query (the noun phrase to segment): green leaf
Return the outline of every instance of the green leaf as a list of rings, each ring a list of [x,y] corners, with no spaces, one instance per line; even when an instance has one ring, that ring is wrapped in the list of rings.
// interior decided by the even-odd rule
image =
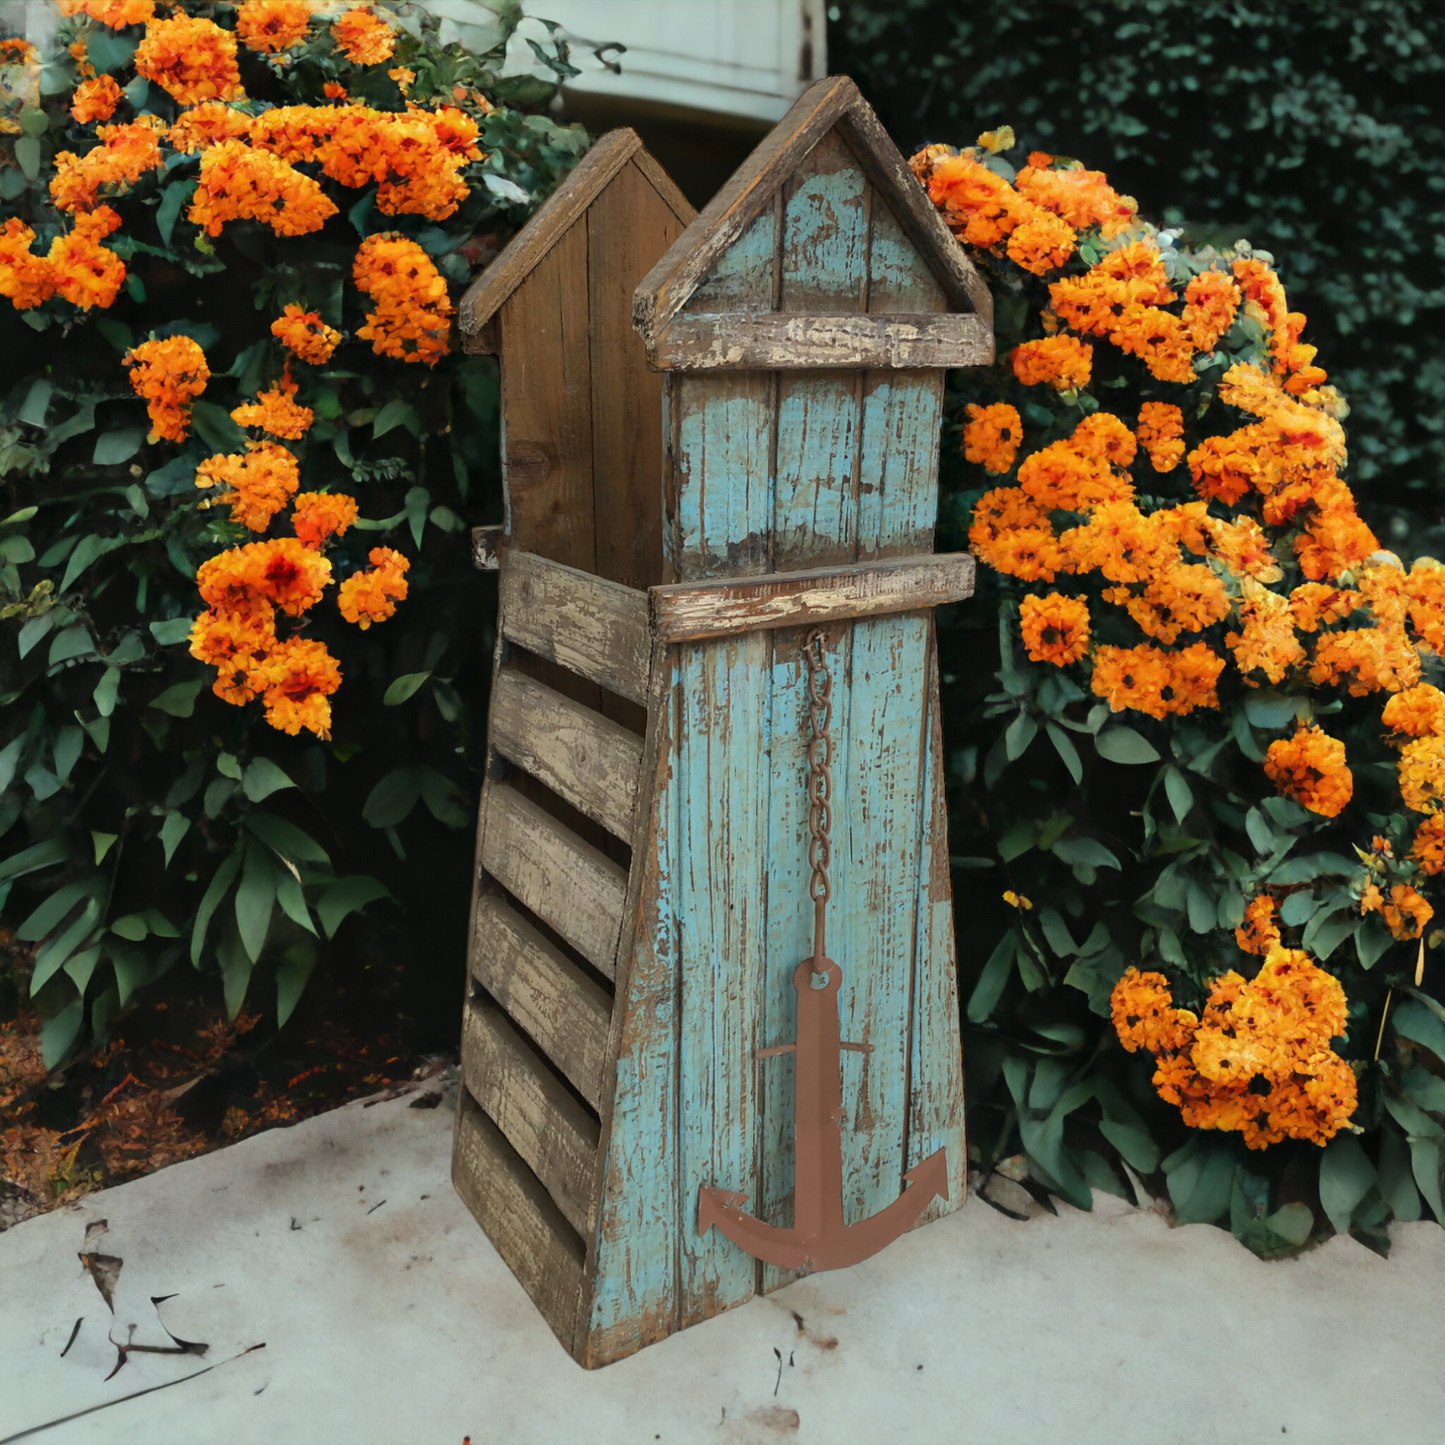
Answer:
[[[313,970],[316,959],[316,950],[308,945],[300,944],[287,950],[276,970],[277,992],[277,1017],[278,1027],[284,1025],[293,1012]]]
[[[196,698],[204,684],[204,678],[176,684],[164,690],[148,703],[148,707],[179,718],[188,718],[193,715]]]
[[[196,190],[198,182],[192,179],[173,182],[166,187],[156,210],[156,223],[164,245],[170,246],[175,225],[182,211]]]
[[[246,828],[280,856],[284,861],[293,866],[303,863],[330,864],[330,857],[325,849],[296,825],[267,813],[257,812],[248,814],[244,820]]]
[[[1038,835],[1036,825],[1023,818],[1013,823],[998,841],[998,850],[1001,860],[1008,862],[1025,853],[1034,847]]]
[[[1340,1134],[1330,1141],[1324,1149],[1320,1166],[1319,1191],[1322,1208],[1336,1233],[1348,1234],[1354,1210],[1376,1181],[1375,1170],[1358,1142],[1352,1135]]]
[[[253,964],[234,929],[226,929],[216,951],[222,974],[224,996],[229,1017],[234,1019],[240,1011],[249,985]]]
[[[213,875],[199,906],[192,930],[190,955],[192,964],[198,967],[210,920],[232,886],[241,867],[243,855],[243,846],[239,841]]]
[[[383,703],[388,706],[398,705],[410,699],[431,675],[430,671],[400,675],[389,686],[384,694]]]
[[[1355,933],[1355,940],[1357,956],[1362,967],[1368,969],[1388,950],[1395,941],[1385,926],[1379,919],[1370,918],[1363,921]]]
[[[428,490],[421,487],[413,487],[408,491],[404,500],[404,507],[416,546],[420,548],[422,544],[423,533],[427,520],[430,497]]]
[[[1199,881],[1195,880],[1190,883],[1187,900],[1187,909],[1190,926],[1195,933],[1206,934],[1214,932],[1217,926],[1217,905],[1214,897]]]
[[[219,754],[216,762],[217,770],[221,775],[234,781],[242,781],[242,772],[239,762],[233,754],[224,751]]]
[[[1212,1223],[1229,1209],[1234,1179],[1234,1162],[1230,1148],[1220,1141],[1208,1140],[1196,1135],[1187,1145],[1161,1162],[1178,1223]]]
[[[75,951],[85,945],[89,940],[100,914],[100,901],[92,894],[78,916],[57,936],[52,936],[36,953],[30,987],[32,997],[61,969]]]
[[[191,827],[191,822],[185,815],[174,811],[167,814],[159,833],[159,837],[164,849],[164,866],[168,867],[176,849]]]
[[[43,378],[37,378],[32,384],[20,409],[16,414],[16,421],[43,428],[53,392],[53,383]]]
[[[15,930],[15,937],[23,942],[35,942],[43,939],[65,919],[82,899],[90,896],[91,888],[89,883],[82,882],[65,885],[46,897]]]
[[[1070,957],[1078,954],[1079,949],[1061,915],[1054,908],[1044,908],[1039,915],[1039,924],[1044,937],[1055,954],[1061,957]]]
[[[340,880],[327,888],[318,902],[316,910],[326,936],[332,938],[341,922],[351,913],[374,901],[392,896],[379,880],[363,875],[354,875]]]
[[[23,659],[58,621],[57,612],[52,609],[30,619],[21,627],[17,641],[19,656]]]
[[[363,809],[363,817],[375,828],[394,827],[407,817],[421,797],[423,784],[422,770],[417,768],[399,768],[385,775],[372,790]]]
[[[1260,856],[1267,857],[1275,852],[1280,842],[1269,823],[1259,808],[1251,807],[1246,815],[1246,831],[1252,844]]]
[[[1164,784],[1167,797],[1175,816],[1176,822],[1182,825],[1194,806],[1194,799],[1191,787],[1180,770],[1172,765],[1164,770]]]
[[[27,136],[39,136],[45,134],[50,124],[48,115],[40,107],[24,107],[19,113],[18,122],[21,133]]]
[[[246,434],[232,419],[227,408],[201,398],[192,403],[192,421],[195,432],[202,442],[214,452],[236,454],[245,451]]]
[[[70,851],[64,837],[52,837],[43,840],[7,858],[0,862],[0,881],[16,878],[69,859]]]
[[[982,970],[968,1002],[967,1015],[970,1022],[977,1024],[986,1020],[991,1014],[1006,984],[1016,943],[1015,933],[1011,929],[1001,939]]]
[[[104,671],[93,692],[93,702],[102,717],[111,717],[116,703],[121,676],[121,672],[117,667],[111,666]]]
[[[1439,1142],[1434,1139],[1414,1139],[1409,1142],[1415,1182],[1433,1211],[1437,1223],[1445,1224],[1445,1205],[1442,1201],[1441,1186],[1441,1152]]]
[[[89,534],[80,539],[70,556],[60,586],[60,591],[67,591],[74,583],[95,561],[125,544],[125,539],[116,537],[107,538]]]
[[[114,70],[130,62],[137,47],[138,39],[100,26],[91,26],[86,33],[86,57],[99,73]]]
[[[235,915],[242,944],[253,964],[258,960],[266,940],[276,898],[276,873],[268,855],[259,848],[248,845],[241,880],[235,895]]]
[[[118,839],[118,835],[92,830],[91,835],[94,847],[95,863],[98,868],[102,864],[110,849]]]
[[[1066,732],[1050,721],[1045,725],[1047,734],[1076,785],[1081,783],[1083,775],[1082,764],[1078,751]]]
[[[158,644],[164,646],[174,645],[184,641],[190,636],[194,623],[193,617],[182,617],[163,621],[149,623],[149,629]]]
[[[23,750],[28,739],[26,733],[21,733],[5,746],[0,752],[0,793],[6,791],[13,781]]]
[[[76,658],[93,654],[96,649],[88,627],[81,622],[67,627],[55,636],[49,650],[47,665],[51,667]]]
[[[1406,999],[1397,1003],[1390,1016],[1390,1021],[1395,1033],[1401,1037],[1422,1045],[1445,1062],[1445,1023],[1421,1003],[1413,999]]]
[[[1074,865],[1083,865],[1121,869],[1121,865],[1115,854],[1096,839],[1088,838],[1062,839],[1053,845],[1053,853],[1065,862]]]
[[[246,766],[242,785],[245,796],[254,803],[259,803],[277,791],[296,786],[286,773],[276,764],[264,756],[257,756]]]
[[[1244,711],[1252,726],[1267,730],[1279,730],[1292,725],[1296,717],[1298,698],[1261,691],[1248,695],[1244,702]]]
[[[1309,1207],[1302,1202],[1292,1202],[1284,1205],[1264,1218],[1264,1223],[1270,1230],[1295,1247],[1302,1247],[1308,1240],[1313,1229],[1314,1217]]]
[[[62,784],[68,780],[83,749],[84,735],[81,728],[68,726],[60,730],[52,742],[52,752],[56,775]]]
[[[1445,1080],[1438,1077],[1417,1064],[1406,1070],[1400,1082],[1403,1094],[1419,1107],[1435,1113],[1445,1114]]]
[[[1299,927],[1308,921],[1320,907],[1322,901],[1309,892],[1298,892],[1286,898],[1278,911],[1282,922],[1291,927]]]
[[[56,1014],[42,1022],[42,1062],[47,1071],[55,1069],[65,1058],[78,1035],[84,1019],[84,999],[78,994]]]
[[[1118,1151],[1121,1156],[1140,1174],[1151,1174],[1159,1167],[1159,1148],[1142,1123],[1106,1118],[1099,1123],[1100,1132]]]
[[[0,539],[0,563],[9,564],[13,566],[33,562],[36,556],[35,550],[29,538],[21,535],[14,535]]]
[[[281,870],[277,872],[276,887],[277,900],[286,916],[314,935],[316,930],[311,918],[300,882],[290,871]]]
[[[1416,1222],[1421,1216],[1421,1201],[1419,1192],[1412,1176],[1412,1161],[1406,1140],[1395,1130],[1387,1127],[1380,1131],[1378,1186],[1381,1196],[1390,1207],[1396,1219],[1402,1222]]]
[[[112,932],[123,939],[135,942],[143,941],[148,935],[149,931],[145,921],[139,914],[129,914],[116,919],[110,925]]]
[[[208,819],[216,819],[237,792],[237,783],[229,778],[219,777],[212,780],[206,789],[203,799],[203,812]]]
[[[119,1007],[123,1008],[135,990],[151,981],[151,972],[144,954],[138,950],[125,949],[112,945],[107,950],[116,980]]]
[[[1011,722],[1005,733],[1005,743],[1006,755],[1010,761],[1016,760],[1024,754],[1038,733],[1038,725],[1034,718],[1021,710]]]
[[[111,466],[124,464],[134,457],[144,442],[147,434],[146,427],[135,426],[115,429],[101,433],[96,439],[91,464],[98,466]]]
[[[405,426],[414,436],[419,434],[420,426],[416,411],[411,402],[404,398],[398,397],[387,402],[378,413],[373,422],[373,439],[377,439],[399,425]]]
[[[16,161],[27,180],[34,181],[38,178],[41,161],[41,148],[39,140],[34,136],[22,135],[13,142],[13,153]]]
[[[465,524],[459,516],[449,508],[443,505],[439,505],[431,509],[429,518],[433,525],[448,533],[456,533],[464,530]]]
[[[1153,746],[1139,733],[1132,728],[1116,725],[1099,733],[1095,740],[1099,755],[1107,760],[1121,764],[1136,765],[1159,761],[1159,755]]]
[[[422,781],[422,795],[427,807],[434,817],[446,826],[454,828],[466,827],[471,821],[469,814],[459,805],[459,800],[464,796],[458,786],[435,769],[423,766],[420,770]]]

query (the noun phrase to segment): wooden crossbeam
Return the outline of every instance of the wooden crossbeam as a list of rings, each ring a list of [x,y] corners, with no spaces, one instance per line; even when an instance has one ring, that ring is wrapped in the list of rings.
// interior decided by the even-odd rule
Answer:
[[[659,640],[671,643],[931,608],[972,596],[976,563],[970,555],[961,553],[909,557],[882,562],[695,583],[668,584],[650,589],[653,626]]]

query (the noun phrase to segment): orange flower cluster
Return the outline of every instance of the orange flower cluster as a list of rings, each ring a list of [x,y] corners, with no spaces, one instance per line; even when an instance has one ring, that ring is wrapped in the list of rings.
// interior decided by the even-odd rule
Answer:
[[[180,335],[144,342],[127,352],[122,360],[128,367],[133,390],[146,401],[150,424],[150,440],[184,441],[189,432],[192,401],[205,390],[210,374],[203,349],[190,337]]]
[[[1070,598],[1057,593],[1044,596],[1031,595],[1024,598],[1019,606],[1022,638],[1030,660],[1061,666],[1077,661],[1086,654],[1090,636],[1089,615],[1085,599],[1081,597]]]
[[[272,323],[271,333],[293,356],[308,363],[320,365],[328,361],[341,339],[341,333],[325,324],[319,313],[306,311],[294,304],[287,304],[282,316]]]
[[[1347,765],[1344,743],[1328,736],[1317,726],[1300,727],[1293,737],[1274,740],[1267,749],[1263,769],[1281,794],[1292,799],[1308,810],[1325,817],[1336,817],[1348,803],[1353,793],[1353,776]]]
[[[59,12],[64,18],[83,13],[102,24],[115,29],[146,23],[152,19],[155,9],[155,0],[58,0]]]
[[[1276,919],[1278,909],[1275,901],[1270,895],[1262,895],[1257,897],[1246,907],[1244,921],[1235,931],[1234,935],[1238,946],[1244,952],[1264,957],[1281,944],[1281,935]]]
[[[338,209],[316,181],[275,155],[249,147],[239,140],[219,141],[203,152],[199,184],[188,212],[188,218],[212,236],[219,235],[225,222],[238,219],[255,219],[270,227],[277,235],[292,236],[318,231]]]
[[[52,201],[58,210],[77,213],[92,210],[100,203],[100,192],[103,187],[114,193],[124,193],[144,174],[164,165],[160,143],[164,129],[154,117],[146,116],[132,123],[101,127],[97,130],[98,144],[82,156],[63,150],[54,157],[55,172],[49,187]]]
[[[1012,352],[1012,368],[1017,379],[1025,386],[1046,384],[1059,391],[1088,386],[1092,372],[1092,347],[1070,336],[1056,336],[1022,343]]]
[[[347,495],[309,492],[300,494],[295,498],[292,513],[292,523],[295,534],[308,548],[319,549],[333,536],[342,536],[357,519],[358,509],[355,499]]]
[[[1146,644],[1130,648],[1102,646],[1095,649],[1091,686],[1094,694],[1106,700],[1113,711],[1131,708],[1157,718],[1218,707],[1216,683],[1225,661],[1204,643],[1196,643],[1171,652]]]
[[[213,504],[230,504],[232,520],[253,531],[265,531],[274,516],[285,507],[299,487],[299,469],[296,459],[288,449],[272,443],[257,443],[245,454],[217,454],[207,459],[198,467],[195,485],[201,489],[221,485],[228,489],[213,499]]]
[[[364,8],[355,8],[343,14],[331,28],[331,33],[344,56],[353,64],[374,65],[390,59],[395,49],[395,34],[387,24]]]
[[[237,62],[236,35],[209,20],[179,13],[167,20],[151,20],[133,58],[137,73],[163,88],[177,103],[187,106],[214,99],[227,100],[244,98]]]
[[[1154,470],[1161,473],[1167,473],[1173,470],[1183,458],[1185,449],[1183,438],[1183,417],[1179,407],[1168,403],[1146,402],[1141,406],[1137,432],[1138,442],[1144,449]]]
[[[966,412],[970,419],[963,428],[963,439],[966,458],[995,474],[1006,474],[1012,467],[1022,436],[1021,420],[1016,409],[1005,402],[984,407],[969,405]]]
[[[27,65],[38,59],[38,52],[33,44],[23,39],[15,38],[0,39],[0,66],[14,66]]]
[[[313,7],[309,0],[242,0],[236,14],[236,35],[251,51],[262,54],[275,54],[285,51],[304,40],[310,23]]]
[[[190,654],[219,671],[212,690],[220,699],[239,705],[261,697],[269,724],[294,736],[304,727],[324,739],[330,738],[330,697],[341,683],[340,667],[321,642],[299,638],[279,639],[276,632],[276,611],[295,617],[314,606],[331,580],[331,565],[317,552],[292,537],[253,543],[221,553],[202,565],[196,579],[207,610],[196,619],[190,638]]]
[[[432,366],[449,352],[447,337],[453,310],[445,281],[418,243],[393,233],[381,233],[368,237],[359,247],[353,263],[353,279],[359,290],[371,297],[375,307],[357,333],[358,338],[371,341],[375,353]]]
[[[259,394],[256,402],[239,406],[231,411],[231,417],[239,426],[257,428],[269,435],[289,440],[300,440],[313,423],[314,415],[312,410],[294,401],[295,384],[284,382],[277,387]]]
[[[83,80],[77,87],[70,108],[73,119],[79,124],[108,120],[112,117],[122,97],[123,92],[117,82],[108,74]]]
[[[1414,889],[1405,884],[1393,884],[1387,898],[1378,885],[1372,882],[1365,889],[1360,902],[1360,914],[1379,912],[1393,938],[1404,942],[1419,938],[1425,926],[1434,915],[1433,907]]]
[[[368,553],[372,568],[359,571],[343,581],[339,590],[338,603],[342,616],[365,631],[374,622],[384,621],[394,614],[397,602],[406,599],[409,586],[404,576],[410,564],[403,555],[389,548],[379,547]]]
[[[175,151],[193,154],[227,140],[240,140],[249,137],[253,119],[242,111],[221,101],[207,101],[182,111],[168,132],[168,142]]]
[[[76,217],[72,231],[54,239],[48,257],[56,295],[83,309],[107,308],[112,304],[126,276],[126,266],[114,252],[99,243],[121,225],[120,216],[107,205]]]
[[[55,279],[49,259],[33,254],[30,248],[35,238],[34,231],[17,218],[10,218],[0,230],[0,295],[8,298],[16,309],[25,310],[42,304],[55,293]]]
[[[1190,1127],[1240,1132],[1248,1148],[1261,1149],[1290,1137],[1323,1145],[1348,1123],[1359,1102],[1354,1072],[1328,1045],[1346,1028],[1346,1000],[1339,981],[1313,964],[1302,952],[1274,946],[1253,981],[1231,971],[1214,980],[1202,1017],[1174,1006],[1167,978],[1129,968],[1112,993],[1111,1006],[1115,1030],[1127,1051],[1145,1048],[1158,1060],[1153,1081],[1162,1099],[1179,1107],[1184,1121]]]

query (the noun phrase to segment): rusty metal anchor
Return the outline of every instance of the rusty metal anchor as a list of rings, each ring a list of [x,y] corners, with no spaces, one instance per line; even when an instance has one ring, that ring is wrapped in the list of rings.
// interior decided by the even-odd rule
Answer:
[[[804,643],[812,732],[809,749],[811,895],[815,906],[814,952],[799,964],[791,980],[797,996],[797,1035],[795,1043],[757,1050],[758,1058],[795,1054],[794,1144],[795,1170],[792,1228],[770,1225],[743,1212],[744,1196],[704,1184],[699,1193],[698,1232],[701,1237],[714,1227],[746,1253],[781,1268],[805,1273],[845,1267],[870,1257],[912,1227],[934,1196],[949,1197],[945,1149],[940,1149],[903,1175],[906,1191],[879,1212],[850,1226],[843,1221],[841,1121],[842,1117],[841,1050],[867,1050],[868,1046],[840,1041],[838,1001],[843,970],[826,955],[826,907],[829,897],[831,757],[830,721],[832,677],[823,654],[823,632],[815,628]]]

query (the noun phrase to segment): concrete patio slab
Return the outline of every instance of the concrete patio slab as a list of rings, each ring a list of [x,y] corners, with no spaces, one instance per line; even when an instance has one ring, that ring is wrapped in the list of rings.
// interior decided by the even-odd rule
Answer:
[[[1286,1262],[1262,1263],[1214,1227],[1171,1228],[1157,1215],[1102,1198],[1096,1210],[1015,1222],[978,1199],[852,1270],[809,1278],[594,1374],[565,1355],[448,1185],[451,1112],[413,1109],[405,1099],[343,1109],[171,1168],[26,1222],[0,1236],[0,1437],[57,1445],[331,1445],[573,1445],[750,1445],[780,1441],[906,1445],[1066,1441],[1079,1445],[1239,1445],[1295,1439],[1307,1445],[1434,1445],[1445,1436],[1445,1232],[1431,1224],[1397,1226],[1388,1262],[1343,1237]],[[76,1255],[88,1246],[121,1261],[112,1314]],[[133,1352],[112,1379],[119,1343],[171,1346],[171,1336],[207,1344],[205,1355]],[[31,1434],[47,1420],[91,1411]]]

